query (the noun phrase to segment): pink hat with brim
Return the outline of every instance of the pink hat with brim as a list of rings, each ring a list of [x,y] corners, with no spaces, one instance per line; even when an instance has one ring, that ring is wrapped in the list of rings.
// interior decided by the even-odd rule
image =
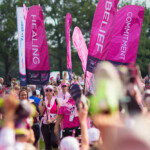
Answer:
[[[67,83],[63,83],[62,82],[61,87],[64,86],[68,86]]]

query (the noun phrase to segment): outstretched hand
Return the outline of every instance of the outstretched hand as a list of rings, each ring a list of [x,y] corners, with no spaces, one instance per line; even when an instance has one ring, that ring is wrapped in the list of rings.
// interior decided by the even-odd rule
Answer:
[[[12,93],[8,95],[5,95],[4,98],[4,109],[5,113],[12,113],[12,116],[14,114],[19,104],[19,101],[13,93]]]
[[[3,104],[4,110],[4,118],[5,118],[4,120],[3,127],[5,127],[9,128],[14,129],[14,121],[16,116],[15,114],[17,107],[18,109],[19,101],[13,93],[12,93],[8,95],[5,95],[4,98],[4,106]]]

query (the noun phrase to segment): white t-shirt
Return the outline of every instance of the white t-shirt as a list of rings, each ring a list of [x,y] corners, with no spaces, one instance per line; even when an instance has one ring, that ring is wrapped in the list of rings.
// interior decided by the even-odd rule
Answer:
[[[66,94],[63,94],[63,92],[61,90],[58,95],[58,97],[60,100],[62,105],[67,102],[68,102],[69,98],[71,97],[69,93],[67,91]]]

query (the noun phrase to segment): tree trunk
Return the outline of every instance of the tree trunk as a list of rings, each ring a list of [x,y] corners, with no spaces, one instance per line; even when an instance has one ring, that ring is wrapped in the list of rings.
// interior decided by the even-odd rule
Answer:
[[[58,49],[59,53],[60,53],[58,57],[59,59],[59,67],[60,75],[60,79],[62,79],[62,74],[63,68],[62,64],[63,66],[62,61],[62,54],[61,56],[62,46],[60,40],[59,33],[57,31],[56,35],[57,34],[58,45]]]
[[[4,56],[4,60],[5,74],[5,80],[7,76],[8,75],[11,64],[9,61],[10,58],[9,57],[5,52]]]
[[[62,58],[60,56],[59,61],[59,67],[60,75],[60,79],[62,79],[62,70],[63,72],[62,63]]]

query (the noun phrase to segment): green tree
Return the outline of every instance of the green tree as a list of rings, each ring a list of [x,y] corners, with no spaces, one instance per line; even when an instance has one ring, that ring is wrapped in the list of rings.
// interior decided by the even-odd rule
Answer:
[[[51,70],[58,70],[61,72],[67,69],[66,56],[66,51],[65,28],[65,17],[67,12],[71,13],[73,19],[71,29],[71,40],[72,38],[72,33],[75,26],[79,26],[82,31],[88,45],[93,16],[96,7],[95,3],[98,1],[92,0],[84,0],[80,1],[74,0],[61,0],[63,1],[57,0],[34,0],[30,1],[24,0],[6,0],[0,3],[0,11],[1,17],[0,15],[1,26],[4,27],[0,32],[0,48],[2,52],[0,55],[2,64],[1,66],[5,68],[5,74],[11,73],[12,74],[11,70],[15,70],[13,66],[16,66],[15,69],[18,68],[18,59],[17,44],[16,33],[17,29],[16,20],[16,6],[22,6],[24,2],[28,8],[29,6],[40,4],[43,9],[45,21],[45,26],[47,35],[47,39],[49,48],[50,56]],[[81,63],[77,55],[77,52],[72,45],[72,53],[73,71],[80,74],[83,72],[81,67]],[[18,70],[14,72],[18,72]]]
[[[0,5],[0,53],[1,67],[3,67],[6,75],[7,74],[11,72],[10,71],[11,67],[16,66],[17,62],[17,55],[18,57],[17,50],[17,43],[15,38],[15,34],[17,29],[16,24],[16,10],[15,12],[16,7],[11,0],[6,0],[8,1],[2,1]],[[1,70],[3,70],[2,68]]]
[[[72,33],[75,26],[78,26],[81,30],[85,38],[88,47],[89,42],[92,23],[93,17],[96,7],[98,0],[34,0],[30,1],[26,0],[6,0],[4,1],[0,1],[0,76],[10,73],[12,75],[19,74],[18,69],[18,56],[17,36],[16,6],[22,6],[24,2],[27,7],[40,4],[43,9],[45,21],[45,25],[50,56],[51,71],[58,70],[61,72],[64,70],[67,70],[66,53],[65,24],[65,17],[68,12],[72,15],[72,20],[73,18],[71,29],[71,40],[72,38]],[[150,12],[146,7],[142,31],[140,41],[138,53],[137,58],[137,63],[140,65],[143,75],[147,75],[147,64],[149,63],[150,49],[150,20],[149,16]],[[81,63],[78,57],[78,55],[71,42],[72,48],[72,53],[73,71],[79,74],[83,72],[81,67]],[[133,1],[129,0],[128,3],[124,1],[120,1],[119,8],[123,7],[123,6],[131,3]],[[145,3],[141,4],[145,6]]]
[[[66,49],[65,28],[65,17],[68,12],[72,15],[71,37],[72,40],[72,33],[75,26],[79,26],[83,33],[88,44],[89,41],[90,33],[92,22],[92,20],[94,13],[96,7],[94,2],[91,0],[84,0],[80,1],[74,0],[68,0],[58,1],[60,0],[51,1],[43,0],[45,1],[40,1],[40,3],[43,8],[46,18],[46,23],[47,39],[49,44],[50,42],[50,52],[51,64],[55,64],[56,65],[52,66],[52,70],[58,69],[61,73],[63,69],[64,70],[67,70],[67,65],[66,58],[67,52],[66,54]],[[73,46],[72,47],[72,53],[73,71],[80,74],[83,72],[81,67],[81,63]]]
[[[149,15],[150,17],[150,12],[148,8],[145,9],[145,14],[144,18],[143,23],[141,34],[139,45],[139,47],[137,57],[137,64],[139,64],[141,69],[142,75],[145,76],[148,74],[148,65],[150,62],[150,19]]]

